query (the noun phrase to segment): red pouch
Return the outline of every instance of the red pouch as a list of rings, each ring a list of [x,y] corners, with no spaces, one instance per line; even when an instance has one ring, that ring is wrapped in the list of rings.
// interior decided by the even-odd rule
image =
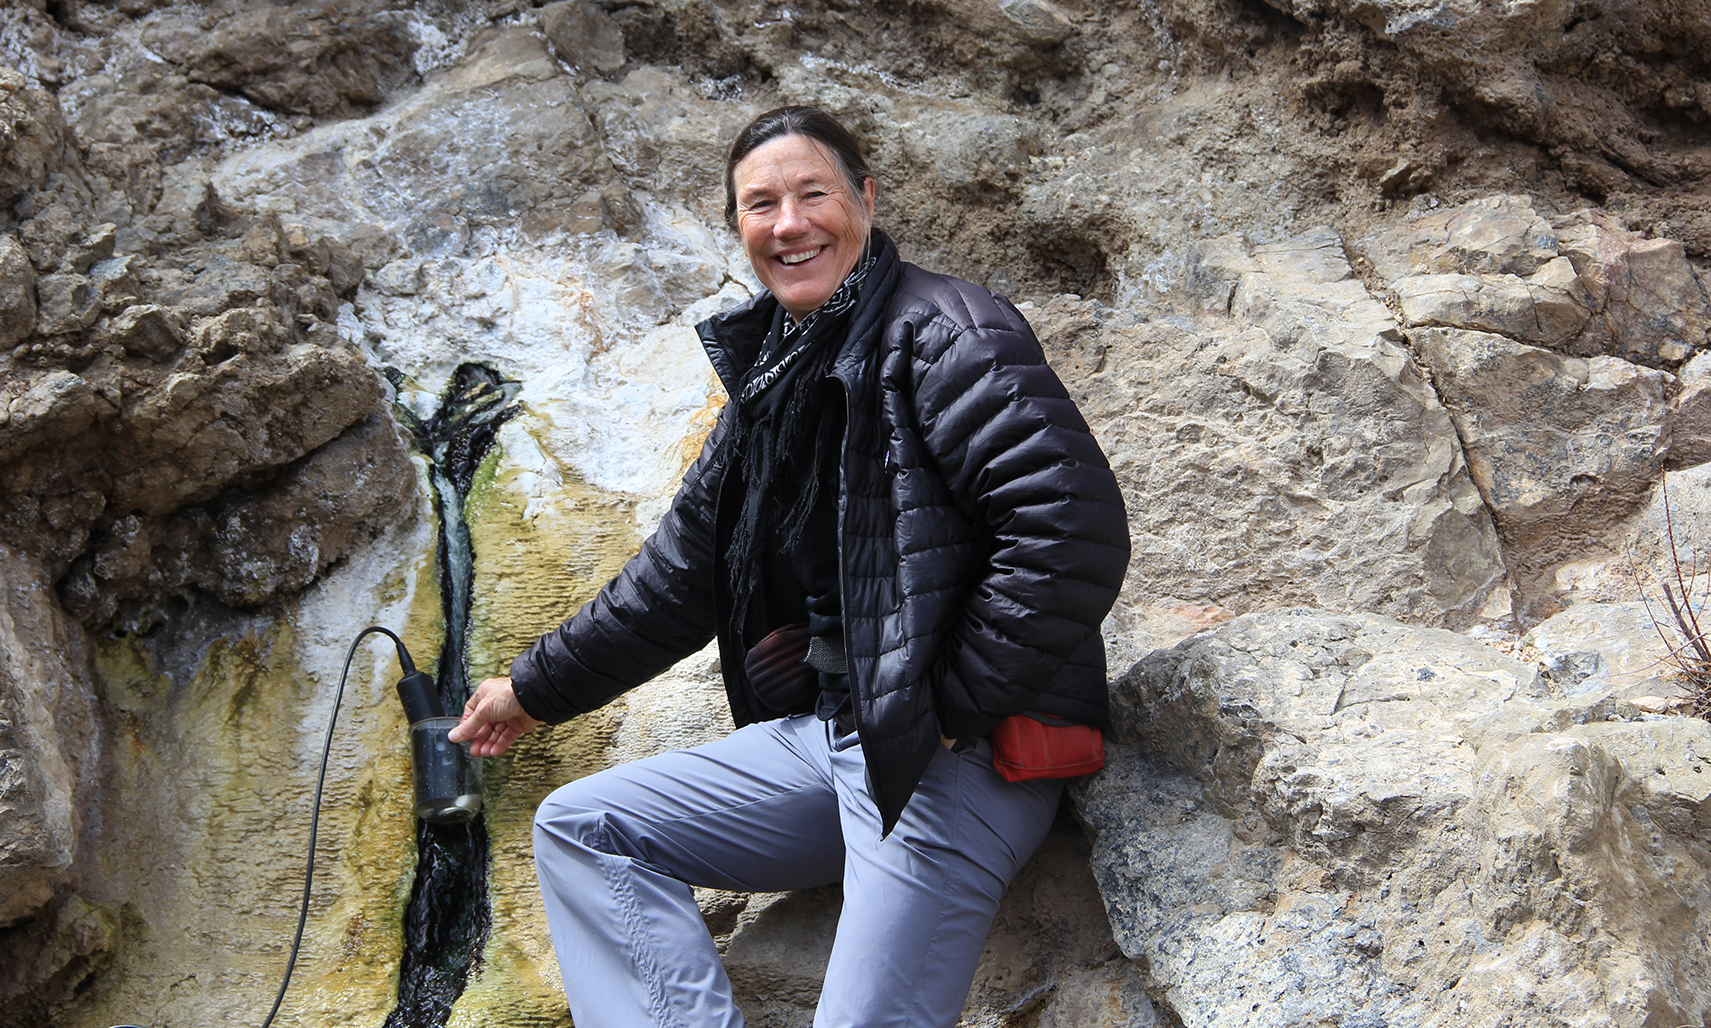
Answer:
[[[1096,728],[1040,713],[1028,712],[1007,718],[992,730],[991,739],[995,770],[1008,781],[1048,778],[1068,778],[1094,773],[1104,766],[1105,758],[1102,733]]]

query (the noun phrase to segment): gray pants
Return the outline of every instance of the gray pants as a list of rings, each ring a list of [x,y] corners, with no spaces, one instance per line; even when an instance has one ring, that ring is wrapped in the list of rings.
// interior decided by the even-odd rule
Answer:
[[[939,749],[896,828],[882,841],[858,740],[809,715],[744,727],[716,743],[658,755],[583,778],[554,791],[538,809],[535,832],[537,870],[569,1004],[577,1028],[734,1028],[744,1021],[689,886],[745,891],[785,891],[843,880],[844,902],[814,1023],[817,1028],[937,1028],[956,1024],[1003,891],[1042,840],[1054,817],[1061,781],[1006,782],[994,772],[985,740],[958,753]]]

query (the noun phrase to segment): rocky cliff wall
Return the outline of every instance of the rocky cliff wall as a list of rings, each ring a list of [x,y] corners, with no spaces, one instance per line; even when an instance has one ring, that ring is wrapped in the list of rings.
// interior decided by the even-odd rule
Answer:
[[[1708,866],[1703,739],[1652,714],[1674,689],[1641,585],[1685,554],[1690,590],[1707,493],[1711,227],[1711,13],[1683,4],[969,0],[775,5],[740,1],[27,0],[0,10],[0,483],[0,1024],[223,1023],[254,1020],[276,986],[296,910],[314,769],[347,645],[366,623],[397,627],[425,663],[447,631],[425,422],[471,361],[515,383],[519,413],[502,426],[466,502],[475,563],[468,671],[486,675],[588,596],[637,544],[723,400],[689,326],[758,288],[719,217],[722,146],[749,116],[782,101],[823,103],[867,137],[881,178],[879,218],[912,260],[989,285],[1020,301],[1120,472],[1137,555],[1106,632],[1129,751],[1079,793],[1076,811],[1007,899],[964,1020],[967,1024],[1298,1024],[1378,1024],[1679,1024],[1706,1019],[1705,897],[1687,887]],[[416,854],[389,655],[362,658],[335,739],[311,930],[282,1024],[383,1023],[396,1003]],[[722,729],[716,669],[705,654],[610,709],[540,736],[488,769],[491,929],[450,1022],[563,1023],[553,964],[528,873],[528,813],[556,781]],[[753,1021],[805,1024],[837,896],[831,891],[786,897],[702,897]],[[1454,686],[1372,685],[1357,699],[1313,691],[1375,659]],[[1309,638],[1329,657],[1247,659],[1255,634]]]

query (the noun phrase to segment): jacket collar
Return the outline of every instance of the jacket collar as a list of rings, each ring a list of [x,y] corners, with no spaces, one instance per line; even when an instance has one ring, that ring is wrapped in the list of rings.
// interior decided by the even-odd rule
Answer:
[[[778,302],[769,290],[763,291],[739,306],[700,322],[697,331],[714,369],[728,395],[734,395],[747,371],[753,364],[777,314]],[[885,233],[875,228],[870,243],[876,250],[876,261],[861,289],[856,318],[846,339],[845,350],[849,350],[849,341],[861,339],[870,323],[879,317],[887,305],[884,301],[895,285],[899,263],[895,246]],[[853,356],[845,351],[836,359],[833,371],[837,374]]]

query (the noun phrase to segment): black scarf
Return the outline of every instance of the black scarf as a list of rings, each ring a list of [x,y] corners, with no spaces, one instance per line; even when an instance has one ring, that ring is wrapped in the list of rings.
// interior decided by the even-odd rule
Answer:
[[[884,305],[894,279],[895,250],[883,233],[874,232],[866,255],[827,301],[795,324],[779,306],[758,356],[731,398],[737,412],[721,447],[743,485],[743,499],[726,556],[733,607],[733,624],[741,633],[770,553],[794,551],[819,498],[825,460],[837,460],[838,441],[833,435],[839,419],[822,417],[823,384],[846,343],[869,347],[878,331],[875,305]],[[853,326],[858,326],[862,339],[852,338]]]

